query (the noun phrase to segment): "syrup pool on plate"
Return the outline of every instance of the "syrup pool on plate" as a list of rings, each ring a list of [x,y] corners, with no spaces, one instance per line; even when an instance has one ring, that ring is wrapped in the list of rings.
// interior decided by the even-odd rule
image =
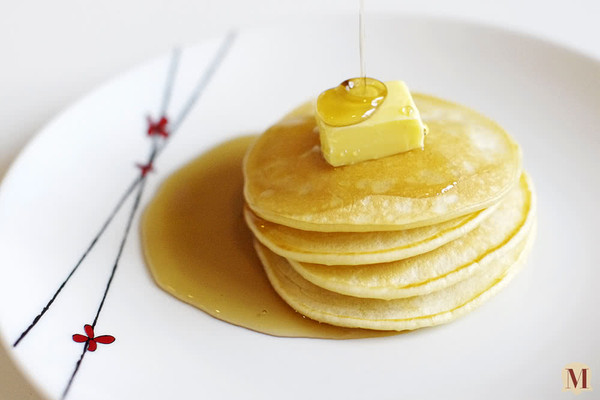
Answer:
[[[243,189],[242,160],[247,149],[255,137],[242,137],[222,144],[197,158],[166,179],[145,212],[142,225],[142,235],[145,258],[154,279],[161,288],[177,298],[221,320],[256,331],[276,336],[342,339],[387,336],[398,332],[384,332],[336,327],[311,320],[296,312],[281,299],[271,286],[253,247],[253,238],[243,219]]]

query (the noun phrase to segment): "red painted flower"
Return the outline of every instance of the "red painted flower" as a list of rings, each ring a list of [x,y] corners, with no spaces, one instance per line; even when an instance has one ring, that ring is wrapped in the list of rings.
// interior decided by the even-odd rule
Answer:
[[[151,162],[147,164],[136,164],[138,168],[140,168],[142,176],[143,177],[144,177],[150,172],[153,170],[153,165]]]
[[[90,325],[86,324],[84,327],[84,330],[87,336],[79,334],[73,334],[73,340],[79,343],[88,342],[88,346],[87,350],[92,352],[97,349],[97,343],[105,344],[109,344],[114,342],[116,338],[110,335],[94,336],[94,328]]]
[[[167,138],[169,134],[167,127],[168,123],[168,119],[164,116],[157,122],[153,121],[150,117],[147,117],[148,124],[148,128],[147,132],[149,136],[157,135]]]

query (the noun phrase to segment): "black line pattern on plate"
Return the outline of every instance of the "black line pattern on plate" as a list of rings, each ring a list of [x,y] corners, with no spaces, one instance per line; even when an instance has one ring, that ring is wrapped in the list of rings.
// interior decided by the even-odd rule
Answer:
[[[65,399],[68,394],[87,352],[96,350],[96,338],[99,343],[111,343],[116,339],[109,335],[94,337],[94,329],[98,322],[114,278],[134,220],[140,205],[145,186],[148,173],[152,170],[156,159],[165,148],[167,144],[203,93],[230,49],[237,35],[236,32],[230,32],[223,40],[211,62],[198,81],[177,117],[170,126],[166,114],[170,101],[179,63],[181,53],[178,48],[173,51],[168,72],[160,110],[160,117],[156,123],[148,117],[148,134],[153,137],[151,151],[146,163],[137,165],[140,170],[139,174],[128,187],[100,229],[78,261],[41,311],[15,341],[13,347],[17,346],[37,324],[50,308],[63,289],[94,247],[125,202],[137,188],[134,202],[130,211],[117,254],[102,297],[91,325],[85,325],[86,337],[82,335],[73,335],[73,340],[77,342],[84,342],[83,350],[66,385],[60,399]]]
[[[145,185],[147,175],[143,172],[141,172],[141,183],[138,187],[134,203],[130,212],[124,232],[115,261],[99,306],[91,326],[93,330],[96,325],[112,283],[124,248],[127,240],[132,223],[138,209]],[[89,347],[91,338],[84,343],[83,350],[79,359],[76,363],[75,367],[62,394],[61,399],[65,399],[69,391],[82,362]],[[156,151],[152,151],[151,159],[156,156]]]
[[[93,239],[88,247],[73,268],[45,306],[43,308],[39,314],[35,317],[31,323],[21,334],[18,339],[14,342],[13,347],[16,347],[35,326],[50,308],[63,289],[91,251],[112,221],[126,200],[140,183],[140,179],[138,176],[130,185],[124,193],[110,214],[108,218],[104,223],[99,231]]]
[[[50,308],[56,299],[97,243],[122,207],[125,202],[142,181],[144,175],[143,170],[141,175],[136,177],[125,191],[107,218],[98,232],[94,237],[75,265],[47,303],[24,331],[19,336],[13,344],[13,348],[17,346],[35,326]],[[175,77],[181,53],[180,48],[175,48],[172,53],[162,102],[160,110],[160,114],[166,121],[166,113],[170,100]],[[150,127],[147,133],[151,134],[152,121],[148,118]],[[156,149],[156,141],[152,144]]]

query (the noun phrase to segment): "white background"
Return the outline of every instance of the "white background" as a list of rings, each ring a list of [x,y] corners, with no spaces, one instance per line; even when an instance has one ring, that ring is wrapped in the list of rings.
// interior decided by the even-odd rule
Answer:
[[[3,0],[0,6],[0,102],[0,178],[4,174],[10,163],[29,138],[58,112],[104,80],[147,59],[166,52],[176,44],[194,43],[220,34],[233,27],[244,28],[282,19],[318,14],[355,14],[358,10],[358,0],[219,0],[208,1],[194,0],[95,0],[11,1]],[[395,13],[438,16],[490,24],[534,35],[573,48],[600,61],[600,0],[422,0],[416,1],[366,0],[366,13]],[[4,350],[0,350],[0,399],[40,399],[13,366]]]

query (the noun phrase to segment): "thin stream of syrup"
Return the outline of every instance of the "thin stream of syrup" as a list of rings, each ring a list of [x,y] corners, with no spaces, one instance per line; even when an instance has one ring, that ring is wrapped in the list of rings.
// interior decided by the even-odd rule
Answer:
[[[359,11],[359,46],[360,68],[360,76],[364,81],[366,78],[366,59],[364,51],[365,32],[364,27],[364,0],[360,0]],[[365,80],[363,88],[367,85]]]
[[[364,0],[359,0],[359,44],[360,74],[358,78],[347,79],[339,85],[320,94],[317,100],[316,111],[323,122],[328,125],[336,127],[345,127],[363,122],[372,115],[385,99],[387,92],[387,88],[384,83],[372,78],[367,78],[366,73],[365,37],[364,18]]]

